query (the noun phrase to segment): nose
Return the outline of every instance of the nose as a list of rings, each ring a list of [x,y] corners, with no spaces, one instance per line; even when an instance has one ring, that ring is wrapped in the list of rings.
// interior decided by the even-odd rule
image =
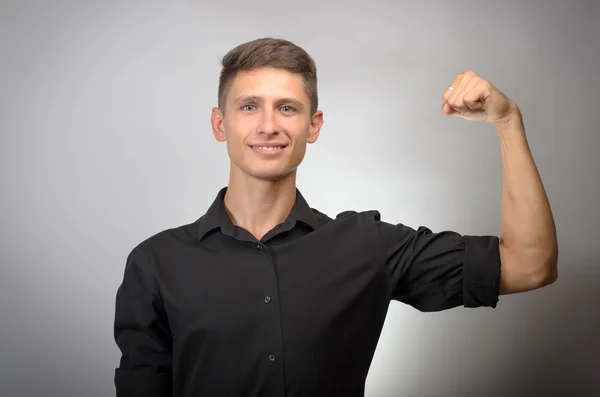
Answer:
[[[277,123],[275,112],[270,110],[264,110],[261,114],[260,122],[258,127],[259,129],[258,133],[262,134],[271,135],[279,133],[279,129]]]

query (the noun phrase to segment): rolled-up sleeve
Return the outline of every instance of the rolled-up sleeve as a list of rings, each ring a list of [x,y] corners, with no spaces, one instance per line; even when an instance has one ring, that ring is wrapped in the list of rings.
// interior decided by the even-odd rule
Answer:
[[[127,259],[122,283],[118,289],[116,296],[114,330],[114,337],[117,345],[121,352],[121,357],[119,365],[115,370],[114,380],[117,397],[163,397],[172,396],[172,340],[162,302],[153,286],[152,277],[149,267],[149,251],[146,247],[138,246],[129,255]]]
[[[421,226],[416,229],[402,224],[393,224],[381,221],[379,212],[373,211],[376,235],[380,242],[385,264],[389,271],[392,295],[391,299],[399,301],[425,312],[439,311],[459,306],[470,307],[496,307],[499,295],[500,269],[499,237],[491,235],[464,235],[451,231],[434,232],[425,226]]]

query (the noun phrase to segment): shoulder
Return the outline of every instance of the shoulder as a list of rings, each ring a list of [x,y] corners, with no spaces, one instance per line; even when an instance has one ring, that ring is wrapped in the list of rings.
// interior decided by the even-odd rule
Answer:
[[[368,221],[379,221],[381,218],[379,210],[366,210],[362,211],[350,210],[346,210],[341,212],[336,215],[336,220],[351,220],[362,219]]]
[[[128,255],[128,262],[133,261],[144,261],[154,252],[158,251],[171,250],[177,246],[193,244],[197,240],[199,223],[202,218],[193,222],[167,228],[162,229],[152,234],[146,236],[137,242],[135,246],[131,249]]]
[[[345,210],[337,213],[333,218],[317,210],[311,208],[320,225],[323,226],[328,225],[332,227],[338,227],[346,229],[354,226],[363,228],[367,226],[375,226],[377,222],[381,220],[380,212],[377,210],[364,210],[360,211],[356,210]]]

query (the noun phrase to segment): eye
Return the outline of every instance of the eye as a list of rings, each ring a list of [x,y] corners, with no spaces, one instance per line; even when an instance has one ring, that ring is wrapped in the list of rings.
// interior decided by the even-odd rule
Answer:
[[[242,107],[241,109],[245,111],[251,111],[255,109],[254,105],[248,104],[243,106]]]
[[[286,113],[293,112],[295,110],[292,106],[286,105],[285,105],[280,108],[283,112],[288,112]]]

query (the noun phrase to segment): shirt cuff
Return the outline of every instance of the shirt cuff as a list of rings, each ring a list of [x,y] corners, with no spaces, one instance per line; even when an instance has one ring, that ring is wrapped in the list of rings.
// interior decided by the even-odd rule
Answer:
[[[490,307],[495,308],[499,299],[499,290],[501,265],[499,249],[499,238],[495,236],[465,236],[465,259],[463,273],[463,301],[464,307],[472,308],[477,307]]]
[[[165,373],[131,372],[117,368],[115,374],[116,397],[172,397],[172,378],[170,374]]]

